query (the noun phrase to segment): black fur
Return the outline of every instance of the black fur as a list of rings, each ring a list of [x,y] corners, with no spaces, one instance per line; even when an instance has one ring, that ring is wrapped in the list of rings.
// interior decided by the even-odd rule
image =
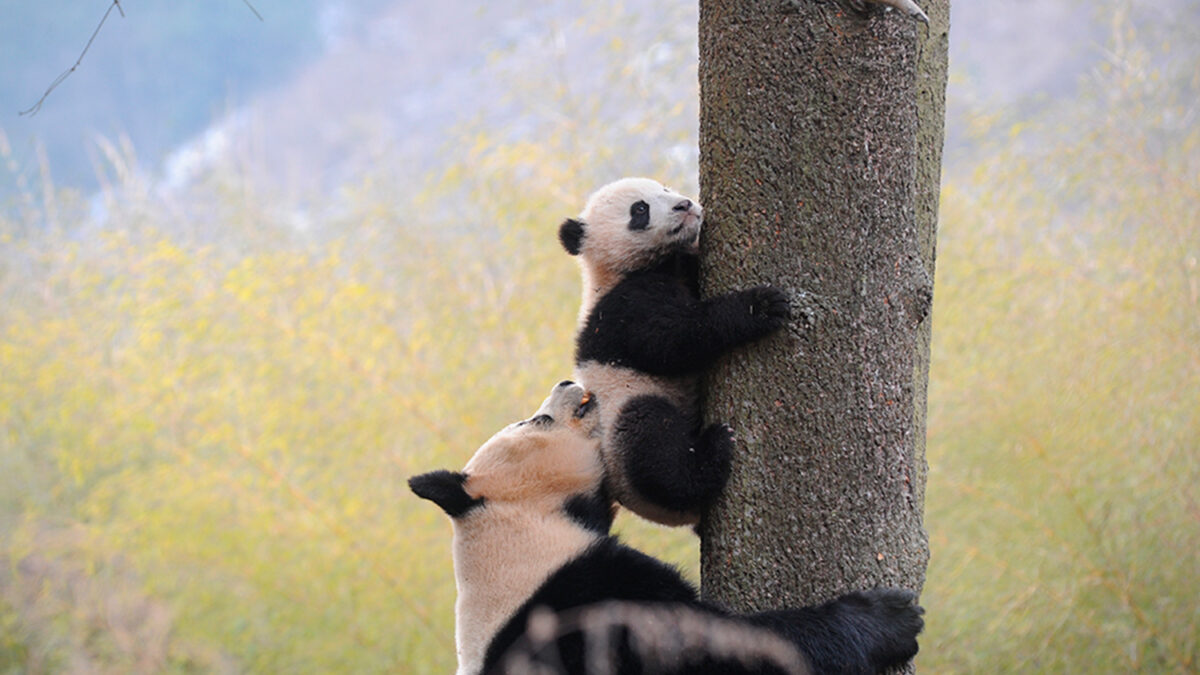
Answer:
[[[486,653],[484,673],[504,673],[503,656],[531,647],[524,637],[529,615],[538,607],[560,612],[612,600],[644,603],[648,606],[683,606],[716,618],[769,630],[795,644],[807,657],[814,673],[874,673],[908,662],[917,652],[916,637],[923,627],[922,612],[909,591],[883,590],[852,593],[822,605],[740,616],[698,599],[696,590],[670,566],[618,543],[614,537],[606,537],[554,573],[495,635]],[[559,638],[556,651],[563,673],[588,673],[584,637],[577,632]],[[725,673],[780,672],[774,669],[741,668],[727,661],[688,666],[687,673]],[[625,673],[643,672],[626,641],[618,653],[623,660],[614,672]]]
[[[565,250],[572,255],[578,255],[581,251],[583,240],[585,235],[584,224],[580,221],[568,218],[562,223],[559,230],[559,239]]]
[[[444,470],[439,470],[411,477],[408,482],[409,487],[417,496],[434,502],[451,518],[460,518],[472,509],[483,505],[485,500],[471,497],[463,488],[463,484],[467,478],[466,474]]]
[[[647,202],[639,200],[630,206],[630,221],[628,227],[632,231],[644,230],[648,228],[650,220],[650,210]]]
[[[576,343],[576,363],[594,361],[606,364],[623,366],[654,375],[677,376],[701,373],[721,356],[736,347],[767,335],[784,325],[790,316],[788,298],[779,289],[763,286],[702,300],[698,296],[694,274],[695,263],[682,255],[673,256],[653,267],[630,274],[600,299],[590,313]]]
[[[568,516],[581,526],[602,536],[606,535],[610,532],[615,514],[614,501],[602,490],[589,495],[582,494],[576,495],[568,499],[564,507]]]
[[[600,299],[592,309],[576,341],[576,364],[593,363],[624,367],[657,376],[680,377],[700,374],[731,349],[765,336],[785,325],[790,315],[788,299],[780,289],[762,286],[701,300],[697,289],[698,261],[693,254],[675,253],[646,269],[629,274]],[[619,411],[609,451],[619,456],[632,488],[646,501],[674,512],[695,513],[703,510],[717,497],[727,480],[733,444],[730,430],[719,424],[700,430],[699,410],[681,410],[666,399],[643,395],[631,400]]]
[[[693,432],[695,414],[683,412],[666,399],[655,396],[639,396],[626,403],[616,420],[613,441],[616,447],[637,449],[622,454],[623,467],[633,489],[646,500],[678,511],[695,512],[705,507],[723,488],[728,478],[733,446],[732,431],[726,425],[711,425],[697,437]]]
[[[785,636],[804,652],[816,673],[869,673],[903,664],[918,652],[917,636],[923,628],[923,609],[915,605],[916,595],[904,589],[877,589],[850,593],[819,606],[763,612],[746,617],[753,624],[771,629]]]

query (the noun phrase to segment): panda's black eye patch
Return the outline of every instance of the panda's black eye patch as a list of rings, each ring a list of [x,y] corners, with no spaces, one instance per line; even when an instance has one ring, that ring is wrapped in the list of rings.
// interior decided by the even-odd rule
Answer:
[[[639,200],[630,207],[630,215],[629,230],[643,230],[648,228],[650,219],[649,205],[644,201]]]

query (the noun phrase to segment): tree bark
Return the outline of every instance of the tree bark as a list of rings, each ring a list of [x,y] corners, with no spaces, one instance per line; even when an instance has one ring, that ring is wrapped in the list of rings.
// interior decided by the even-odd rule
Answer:
[[[700,0],[700,180],[706,218],[701,276],[707,295],[766,282],[784,288],[792,297],[794,318],[786,331],[724,360],[706,379],[705,418],[731,424],[738,442],[730,485],[701,525],[701,575],[704,596],[743,611],[819,602],[851,589],[896,586],[921,591],[928,558],[928,540],[923,528],[925,423],[934,252],[944,120],[949,0],[918,0],[929,15],[930,27],[874,4],[861,11],[835,0]]]

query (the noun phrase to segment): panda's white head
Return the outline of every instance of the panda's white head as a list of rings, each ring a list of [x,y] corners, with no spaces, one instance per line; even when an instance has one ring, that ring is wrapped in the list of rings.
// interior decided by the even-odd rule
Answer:
[[[559,230],[560,242],[570,254],[580,256],[586,270],[601,279],[619,278],[629,273],[656,263],[665,256],[676,252],[697,253],[704,210],[699,204],[651,179],[643,178],[625,178],[604,186],[591,195],[579,216],[563,222]]]
[[[573,497],[593,494],[601,486],[603,469],[599,456],[597,401],[577,384],[565,380],[554,387],[539,409],[528,419],[511,424],[495,434],[479,448],[461,472],[437,471],[410,478],[409,485],[418,496],[433,501],[455,520],[458,527],[469,527],[492,511],[516,510],[547,517],[559,516]]]
[[[533,416],[504,428],[481,446],[461,472],[435,471],[410,478],[409,485],[418,496],[436,503],[454,523],[453,555],[458,596],[456,603],[456,641],[460,674],[480,672],[488,643],[503,624],[551,574],[607,534],[616,508],[603,489],[603,466],[599,451],[597,402],[578,384],[560,382]]]

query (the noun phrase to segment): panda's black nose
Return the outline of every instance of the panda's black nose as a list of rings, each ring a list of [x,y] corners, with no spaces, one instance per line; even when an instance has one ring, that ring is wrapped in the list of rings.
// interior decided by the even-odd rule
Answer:
[[[687,211],[691,208],[692,204],[691,200],[686,199],[676,204],[673,208],[674,211]]]
[[[569,380],[565,380],[560,382],[556,385],[556,388],[568,387],[574,384],[575,383]]]

